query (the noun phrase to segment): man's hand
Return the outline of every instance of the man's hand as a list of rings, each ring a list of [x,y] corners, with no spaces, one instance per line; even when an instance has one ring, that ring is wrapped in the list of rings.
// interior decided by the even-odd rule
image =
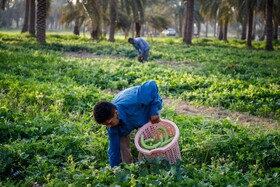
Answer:
[[[139,54],[138,56],[138,60],[139,62],[143,62],[143,58],[142,54]]]
[[[160,122],[160,118],[159,115],[154,115],[156,116],[151,116],[150,119],[152,123],[152,124],[159,123]]]

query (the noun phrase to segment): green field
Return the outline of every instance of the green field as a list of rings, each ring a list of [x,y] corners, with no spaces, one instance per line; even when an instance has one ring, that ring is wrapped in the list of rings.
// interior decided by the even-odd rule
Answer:
[[[137,62],[134,49],[121,37],[114,43],[103,41],[92,41],[87,38],[61,34],[47,34],[47,45],[38,45],[36,39],[28,35],[0,33],[0,142],[0,186],[156,186],[280,186],[280,136],[279,132],[280,110],[280,42],[275,40],[274,46],[276,50],[269,52],[263,50],[265,42],[253,42],[254,49],[247,49],[244,41],[234,39],[227,42],[204,38],[193,39],[193,46],[184,45],[180,38],[148,38],[151,47],[150,62],[142,64]],[[277,127],[266,132],[256,129],[252,131],[228,120],[210,120],[202,116],[177,115],[173,107],[164,106],[161,117],[175,122],[180,130],[179,143],[183,159],[176,165],[170,165],[164,160],[147,160],[129,165],[123,164],[114,169],[110,168],[107,156],[108,139],[105,128],[96,124],[91,117],[93,107],[96,102],[102,100],[111,100],[117,91],[132,86],[140,84],[149,79],[155,80],[163,97],[184,101],[195,106],[221,107],[236,112],[240,112],[276,121]],[[133,155],[136,160],[138,152],[133,146]]]

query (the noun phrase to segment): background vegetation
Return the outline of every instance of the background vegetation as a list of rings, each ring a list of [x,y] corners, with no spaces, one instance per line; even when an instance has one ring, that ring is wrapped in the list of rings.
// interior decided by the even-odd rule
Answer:
[[[92,40],[97,40],[107,38],[110,42],[115,42],[115,34],[119,34],[123,35],[127,38],[130,34],[133,36],[143,36],[156,37],[165,29],[172,27],[177,31],[177,36],[182,37],[184,42],[189,45],[192,44],[192,38],[202,36],[212,36],[220,40],[227,41],[229,36],[245,40],[248,48],[252,47],[252,40],[266,40],[265,50],[273,50],[273,45],[272,41],[278,39],[279,31],[280,13],[280,5],[279,1],[267,0],[217,0],[213,1],[197,0],[104,0],[72,0],[66,1],[36,0],[1,0],[2,11],[0,9],[0,28],[20,28],[22,33],[27,32],[36,37],[38,42],[42,44],[46,42],[45,35],[47,31],[70,29],[76,35],[83,33],[90,34]]]

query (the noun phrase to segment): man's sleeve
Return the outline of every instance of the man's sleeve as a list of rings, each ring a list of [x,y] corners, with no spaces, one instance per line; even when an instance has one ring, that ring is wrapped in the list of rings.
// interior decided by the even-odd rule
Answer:
[[[143,40],[139,40],[139,46],[141,50],[142,54],[145,50],[146,48],[145,42],[144,44]]]
[[[162,109],[162,99],[159,94],[158,92],[158,88],[155,81],[151,80],[150,80],[141,85],[139,94],[140,102],[145,105],[149,105],[150,107],[150,116],[156,115],[160,115],[158,111]]]
[[[141,54],[141,52],[140,48],[136,47],[139,46],[140,47],[138,43],[139,42],[136,43],[133,45],[137,53],[137,55]]]
[[[119,133],[109,133],[109,146],[108,153],[110,165],[113,169],[114,166],[118,166],[120,163],[120,140]],[[111,128],[110,130],[112,130]]]

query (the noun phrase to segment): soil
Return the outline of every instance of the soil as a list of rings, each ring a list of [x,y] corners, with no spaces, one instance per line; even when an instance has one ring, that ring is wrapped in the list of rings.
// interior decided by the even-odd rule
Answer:
[[[235,124],[241,125],[247,127],[251,130],[259,129],[263,131],[268,132],[276,131],[280,132],[280,123],[274,119],[255,116],[245,113],[237,112],[233,111],[223,108],[218,108],[202,106],[197,106],[186,103],[188,102],[167,98],[163,98],[164,106],[167,106],[175,110],[177,114],[181,114],[191,116],[204,116],[204,118],[214,120],[226,120],[226,119]]]
[[[271,118],[267,118],[255,116],[246,113],[236,112],[223,108],[218,108],[202,106],[198,106],[192,105],[184,101],[177,100],[168,98],[163,98],[163,103],[165,107],[169,107],[175,110],[177,114],[180,114],[188,116],[202,116],[207,119],[216,120],[224,120],[226,119],[235,124],[241,125],[247,127],[251,130],[259,129],[263,131],[268,133],[274,131],[280,132],[280,122],[275,120]],[[99,58],[97,59],[108,58],[116,59],[120,57],[105,55],[94,55],[94,54],[82,51],[77,52],[68,52],[64,55],[71,56],[82,58]],[[182,65],[197,66],[197,65],[190,62],[183,62],[157,61],[159,64],[162,63],[174,66]],[[107,92],[111,94],[115,94],[115,91],[107,90]]]

